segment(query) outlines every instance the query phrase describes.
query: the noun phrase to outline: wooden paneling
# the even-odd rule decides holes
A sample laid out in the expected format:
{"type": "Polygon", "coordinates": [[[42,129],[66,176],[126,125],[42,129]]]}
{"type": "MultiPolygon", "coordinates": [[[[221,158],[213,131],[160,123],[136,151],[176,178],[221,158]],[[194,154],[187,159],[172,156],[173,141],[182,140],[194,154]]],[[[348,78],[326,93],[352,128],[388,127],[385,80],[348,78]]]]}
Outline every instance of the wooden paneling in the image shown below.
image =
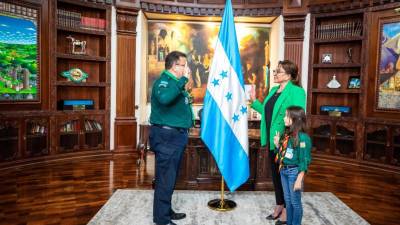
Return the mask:
{"type": "Polygon", "coordinates": [[[284,38],[285,42],[285,51],[284,58],[292,61],[296,63],[298,67],[299,75],[298,80],[301,81],[302,58],[303,44],[304,36],[305,16],[304,15],[300,16],[284,16],[284,28],[285,34],[284,38]]]}
{"type": "Polygon", "coordinates": [[[285,41],[285,59],[287,59],[293,61],[298,66],[299,72],[299,76],[298,80],[300,81],[301,79],[302,61],[303,41],[291,41],[287,40],[289,41],[285,41]]]}
{"type": "Polygon", "coordinates": [[[131,119],[123,120],[125,119],[119,119],[115,121],[115,150],[128,149],[134,149],[136,146],[136,136],[137,138],[136,132],[137,124],[135,120],[131,119]]]}
{"type": "Polygon", "coordinates": [[[133,8],[137,7],[139,0],[115,0],[115,3],[117,7],[120,7],[133,8]]]}
{"type": "Polygon", "coordinates": [[[135,115],[135,93],[136,43],[136,20],[137,12],[136,10],[122,9],[117,9],[117,82],[116,105],[115,132],[115,150],[124,149],[134,149],[136,146],[136,131],[137,125],[135,115]]]}
{"type": "MultiPolygon", "coordinates": [[[[171,13],[188,15],[201,16],[221,16],[225,5],[225,0],[185,0],[171,1],[149,0],[140,0],[140,7],[143,11],[147,12],[162,13],[171,13]]],[[[282,1],[280,0],[262,1],[264,0],[232,0],[234,11],[235,16],[277,16],[281,14],[282,8],[282,1]]]]}
{"type": "Polygon", "coordinates": [[[135,53],[136,37],[127,35],[118,35],[117,40],[117,90],[116,109],[117,117],[134,117],[134,105],[135,97],[134,99],[135,75],[135,53]]]}

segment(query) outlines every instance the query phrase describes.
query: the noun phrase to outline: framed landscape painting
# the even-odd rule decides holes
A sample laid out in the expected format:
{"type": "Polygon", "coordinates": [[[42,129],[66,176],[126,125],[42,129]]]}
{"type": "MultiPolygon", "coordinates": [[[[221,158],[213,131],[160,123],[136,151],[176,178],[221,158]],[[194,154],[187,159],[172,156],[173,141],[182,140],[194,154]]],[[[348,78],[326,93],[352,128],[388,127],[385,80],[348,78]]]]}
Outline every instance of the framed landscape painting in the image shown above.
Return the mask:
{"type": "Polygon", "coordinates": [[[377,76],[376,105],[376,111],[400,111],[400,37],[400,18],[396,18],[394,19],[380,21],[379,48],[377,76]]]}
{"type": "Polygon", "coordinates": [[[39,53],[38,48],[39,44],[38,25],[38,10],[33,8],[2,2],[0,5],[0,103],[21,102],[27,101],[30,102],[40,101],[40,88],[39,65],[39,53]]]}

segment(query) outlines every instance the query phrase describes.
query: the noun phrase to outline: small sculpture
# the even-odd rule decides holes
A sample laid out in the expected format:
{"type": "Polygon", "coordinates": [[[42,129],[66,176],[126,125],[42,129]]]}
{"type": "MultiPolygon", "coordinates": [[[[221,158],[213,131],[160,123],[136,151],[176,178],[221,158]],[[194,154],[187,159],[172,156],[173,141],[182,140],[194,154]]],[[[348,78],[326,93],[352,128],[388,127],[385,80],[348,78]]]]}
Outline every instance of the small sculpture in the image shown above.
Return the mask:
{"type": "Polygon", "coordinates": [[[353,63],[352,54],[352,48],[348,48],[346,52],[347,56],[347,59],[348,63],[353,63]]]}
{"type": "Polygon", "coordinates": [[[333,79],[329,81],[327,85],[328,89],[329,88],[335,89],[340,87],[341,85],[336,79],[336,75],[334,74],[332,78],[333,79]]]}
{"type": "Polygon", "coordinates": [[[322,54],[322,63],[326,63],[331,64],[332,62],[332,54],[328,53],[326,54],[322,54]]]}
{"type": "Polygon", "coordinates": [[[80,54],[78,55],[86,54],[86,41],[81,41],[76,39],[70,35],[67,37],[66,38],[71,40],[72,49],[71,52],[73,54],[80,54]],[[78,48],[80,48],[79,50],[78,52],[78,48]]]}
{"type": "Polygon", "coordinates": [[[86,78],[88,78],[88,74],[77,68],[73,68],[68,71],[65,71],[61,73],[61,75],[71,81],[78,83],[82,82],[86,82],[86,78]]]}

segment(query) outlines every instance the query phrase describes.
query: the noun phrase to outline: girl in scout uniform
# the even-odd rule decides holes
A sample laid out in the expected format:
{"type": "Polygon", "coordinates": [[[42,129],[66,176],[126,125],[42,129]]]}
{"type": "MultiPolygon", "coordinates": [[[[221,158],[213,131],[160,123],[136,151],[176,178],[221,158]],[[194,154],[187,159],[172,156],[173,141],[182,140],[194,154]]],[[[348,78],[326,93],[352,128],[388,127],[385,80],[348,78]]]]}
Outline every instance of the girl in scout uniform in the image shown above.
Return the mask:
{"type": "Polygon", "coordinates": [[[284,134],[281,136],[279,132],[276,132],[274,139],[275,146],[277,146],[277,152],[275,160],[279,166],[279,168],[286,206],[287,218],[287,225],[301,225],[303,210],[301,200],[301,193],[303,186],[304,177],[311,160],[311,144],[310,137],[305,133],[306,127],[306,117],[303,108],[296,106],[287,107],[285,118],[284,116],[284,123],[286,127],[284,134]]]}

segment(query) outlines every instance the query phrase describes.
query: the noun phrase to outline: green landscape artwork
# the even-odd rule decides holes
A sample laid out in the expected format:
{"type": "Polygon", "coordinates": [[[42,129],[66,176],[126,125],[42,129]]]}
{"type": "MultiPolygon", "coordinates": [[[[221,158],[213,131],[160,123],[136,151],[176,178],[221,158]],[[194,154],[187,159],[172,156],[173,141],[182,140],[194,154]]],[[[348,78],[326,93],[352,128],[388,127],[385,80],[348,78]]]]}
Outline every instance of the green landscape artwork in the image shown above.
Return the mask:
{"type": "Polygon", "coordinates": [[[38,54],[37,21],[28,18],[24,18],[16,16],[11,16],[7,14],[0,14],[0,101],[38,101],[38,85],[39,81],[38,70],[38,54]]]}

